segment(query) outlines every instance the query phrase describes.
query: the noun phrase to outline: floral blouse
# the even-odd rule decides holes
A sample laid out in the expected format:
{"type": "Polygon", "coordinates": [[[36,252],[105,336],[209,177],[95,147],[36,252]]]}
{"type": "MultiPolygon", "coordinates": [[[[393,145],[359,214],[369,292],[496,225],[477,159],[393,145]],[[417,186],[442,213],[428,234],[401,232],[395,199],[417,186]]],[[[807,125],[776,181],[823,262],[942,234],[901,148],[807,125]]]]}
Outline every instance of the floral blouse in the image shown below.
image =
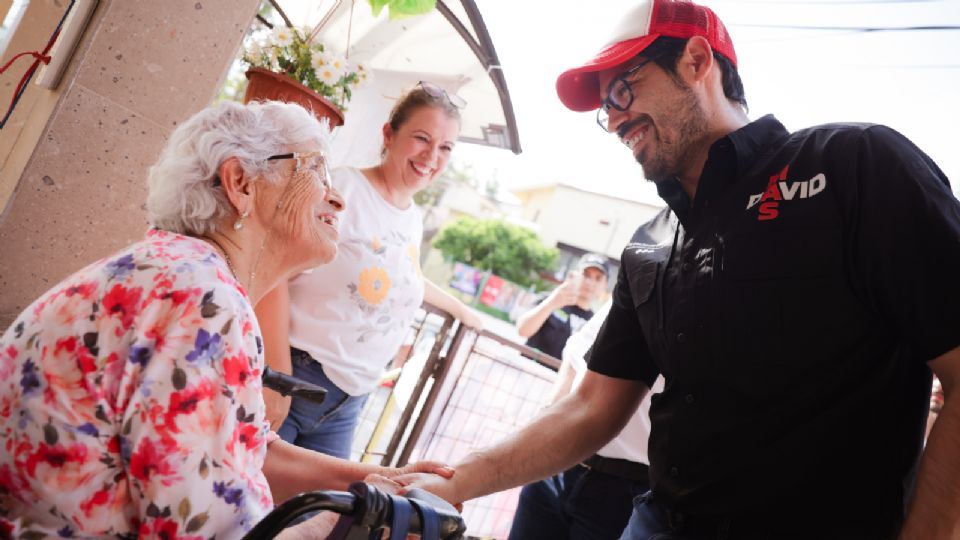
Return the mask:
{"type": "Polygon", "coordinates": [[[203,241],[154,229],[140,242],[69,277],[26,308],[0,340],[0,537],[78,537],[101,536],[160,538],[239,538],[272,508],[272,496],[262,471],[268,432],[261,392],[262,344],[252,306],[222,259],[203,241]]]}

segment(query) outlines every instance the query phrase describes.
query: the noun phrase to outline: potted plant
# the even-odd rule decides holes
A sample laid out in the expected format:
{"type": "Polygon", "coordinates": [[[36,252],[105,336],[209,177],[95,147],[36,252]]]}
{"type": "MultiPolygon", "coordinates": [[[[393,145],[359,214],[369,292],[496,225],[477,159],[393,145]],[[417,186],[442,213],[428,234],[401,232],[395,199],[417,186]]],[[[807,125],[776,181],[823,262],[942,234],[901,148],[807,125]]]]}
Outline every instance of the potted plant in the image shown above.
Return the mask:
{"type": "Polygon", "coordinates": [[[314,113],[319,119],[328,118],[331,128],[343,124],[343,112],[355,88],[369,79],[369,73],[362,64],[350,65],[344,57],[333,53],[321,43],[314,41],[312,32],[277,25],[264,43],[254,39],[243,49],[242,60],[248,68],[246,76],[249,81],[244,100],[276,100],[298,103],[314,113]]]}

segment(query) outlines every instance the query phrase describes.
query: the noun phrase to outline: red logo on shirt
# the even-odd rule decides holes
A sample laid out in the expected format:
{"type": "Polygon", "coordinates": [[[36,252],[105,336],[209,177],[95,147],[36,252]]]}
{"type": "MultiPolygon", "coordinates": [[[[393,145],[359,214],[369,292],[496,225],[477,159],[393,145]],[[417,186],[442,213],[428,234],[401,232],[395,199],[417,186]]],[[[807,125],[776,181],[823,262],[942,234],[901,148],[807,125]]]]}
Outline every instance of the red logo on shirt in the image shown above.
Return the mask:
{"type": "Polygon", "coordinates": [[[826,187],[826,179],[824,173],[819,173],[810,179],[805,181],[786,182],[789,164],[777,174],[771,176],[765,191],[750,196],[746,208],[749,209],[759,204],[759,211],[758,220],[763,221],[776,219],[779,215],[781,202],[796,199],[804,199],[812,197],[823,191],[826,187]]]}

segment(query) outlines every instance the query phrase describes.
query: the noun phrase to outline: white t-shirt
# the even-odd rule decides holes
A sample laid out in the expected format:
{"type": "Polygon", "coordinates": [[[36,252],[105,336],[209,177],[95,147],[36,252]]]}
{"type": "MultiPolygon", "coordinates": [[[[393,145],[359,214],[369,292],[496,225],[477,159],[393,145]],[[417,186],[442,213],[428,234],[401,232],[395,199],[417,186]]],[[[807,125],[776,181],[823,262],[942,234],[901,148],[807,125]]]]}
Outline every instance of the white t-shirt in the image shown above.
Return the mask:
{"type": "Polygon", "coordinates": [[[290,345],[307,352],[322,364],[325,373],[333,383],[350,395],[362,395],[373,390],[384,368],[398,350],[423,300],[424,284],[419,262],[419,248],[422,237],[422,216],[415,204],[402,211],[386,201],[356,168],[340,168],[332,171],[332,183],[345,200],[345,209],[340,216],[338,255],[332,262],[297,276],[289,283],[291,312],[290,345]]]}
{"type": "MultiPolygon", "coordinates": [[[[623,459],[649,464],[648,441],[650,430],[649,408],[651,395],[662,391],[664,384],[663,376],[658,376],[653,386],[644,398],[635,412],[618,436],[596,453],[605,457],[623,459]]],[[[608,300],[583,327],[569,338],[562,353],[562,360],[568,363],[575,373],[572,388],[576,388],[582,381],[588,369],[584,356],[596,339],[598,333],[611,308],[611,300],[608,300]]]]}

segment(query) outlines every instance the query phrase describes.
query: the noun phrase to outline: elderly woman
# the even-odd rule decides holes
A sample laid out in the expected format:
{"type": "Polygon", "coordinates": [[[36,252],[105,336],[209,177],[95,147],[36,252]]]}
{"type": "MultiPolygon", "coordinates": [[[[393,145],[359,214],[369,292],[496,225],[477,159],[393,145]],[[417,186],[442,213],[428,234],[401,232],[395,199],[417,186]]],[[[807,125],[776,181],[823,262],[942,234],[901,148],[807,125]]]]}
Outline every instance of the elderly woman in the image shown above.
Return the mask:
{"type": "MultiPolygon", "coordinates": [[[[39,535],[70,537],[238,537],[260,520],[276,501],[303,490],[345,487],[371,473],[392,474],[392,470],[346,462],[279,442],[268,429],[261,392],[262,342],[252,306],[263,294],[298,272],[331,261],[337,252],[337,216],[345,204],[331,185],[324,160],[326,130],[299,105],[224,103],[197,113],[174,132],[149,176],[148,214],[153,228],[143,240],[72,275],[39,298],[16,319],[0,342],[0,537],[39,535]]],[[[316,533],[317,519],[298,525],[300,533],[316,533]]],[[[440,469],[431,463],[413,468],[440,469]]]]}

